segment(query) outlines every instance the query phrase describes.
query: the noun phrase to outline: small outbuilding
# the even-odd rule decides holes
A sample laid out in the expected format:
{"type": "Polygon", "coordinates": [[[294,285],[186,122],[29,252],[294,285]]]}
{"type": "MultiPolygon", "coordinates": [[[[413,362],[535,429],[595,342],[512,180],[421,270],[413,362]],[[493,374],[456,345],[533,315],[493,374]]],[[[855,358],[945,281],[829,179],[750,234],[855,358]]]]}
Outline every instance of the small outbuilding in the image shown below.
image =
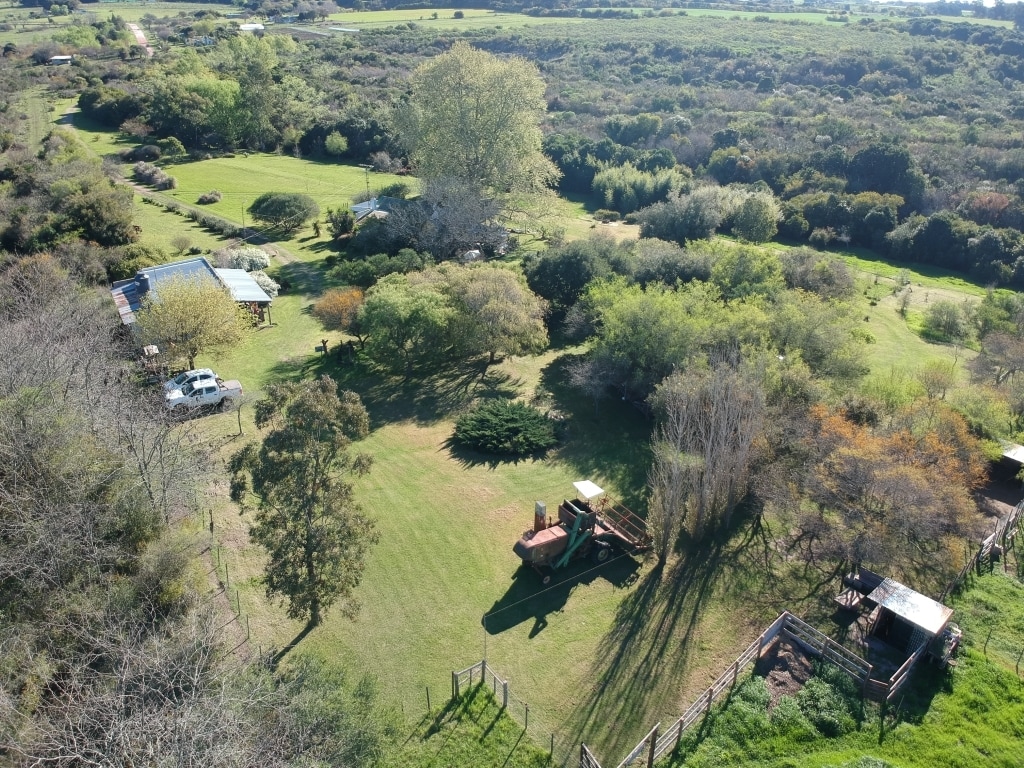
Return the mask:
{"type": "Polygon", "coordinates": [[[878,606],[871,633],[895,648],[910,653],[942,634],[949,624],[953,613],[952,609],[890,578],[886,578],[869,594],[867,599],[878,606]]]}

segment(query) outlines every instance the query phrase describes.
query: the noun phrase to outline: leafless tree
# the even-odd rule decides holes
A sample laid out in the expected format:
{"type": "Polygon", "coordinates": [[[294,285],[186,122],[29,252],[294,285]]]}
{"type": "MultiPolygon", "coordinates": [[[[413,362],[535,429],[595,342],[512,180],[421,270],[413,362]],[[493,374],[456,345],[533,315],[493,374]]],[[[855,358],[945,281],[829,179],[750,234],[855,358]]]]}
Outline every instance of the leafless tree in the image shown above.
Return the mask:
{"type": "Polygon", "coordinates": [[[700,539],[721,523],[727,525],[736,506],[746,493],[750,458],[755,438],[760,433],[764,418],[765,398],[757,378],[731,361],[721,361],[709,368],[673,374],[659,386],[654,396],[656,410],[661,413],[661,427],[657,443],[665,443],[672,448],[655,450],[665,464],[658,472],[672,478],[676,488],[652,488],[652,495],[661,504],[675,504],[685,491],[687,498],[685,518],[691,534],[700,539]]]}

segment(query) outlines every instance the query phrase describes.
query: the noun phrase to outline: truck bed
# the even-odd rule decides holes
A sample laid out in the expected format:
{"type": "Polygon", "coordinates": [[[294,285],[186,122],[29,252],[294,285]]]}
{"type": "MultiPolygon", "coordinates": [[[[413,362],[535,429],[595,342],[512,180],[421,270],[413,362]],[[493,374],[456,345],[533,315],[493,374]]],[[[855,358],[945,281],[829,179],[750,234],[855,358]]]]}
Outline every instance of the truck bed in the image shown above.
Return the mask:
{"type": "Polygon", "coordinates": [[[578,499],[563,501],[559,508],[559,520],[571,526],[575,520],[578,512],[597,513],[597,519],[594,529],[595,539],[614,537],[626,548],[633,551],[643,551],[651,547],[651,538],[646,529],[645,521],[620,504],[604,496],[602,503],[594,504],[578,499]]]}

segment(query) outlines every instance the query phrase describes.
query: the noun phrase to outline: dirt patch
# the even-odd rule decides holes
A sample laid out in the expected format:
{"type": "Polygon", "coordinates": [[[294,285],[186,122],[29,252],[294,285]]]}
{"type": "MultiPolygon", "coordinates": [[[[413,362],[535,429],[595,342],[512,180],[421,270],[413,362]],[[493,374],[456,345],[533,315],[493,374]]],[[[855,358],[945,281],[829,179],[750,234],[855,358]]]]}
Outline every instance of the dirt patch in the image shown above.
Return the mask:
{"type": "Polygon", "coordinates": [[[499,520],[510,520],[523,516],[521,507],[514,505],[508,505],[489,510],[486,514],[488,519],[499,520]]]}
{"type": "Polygon", "coordinates": [[[755,673],[764,677],[771,697],[769,711],[773,708],[783,696],[793,695],[799,691],[812,674],[812,661],[799,646],[784,640],[779,640],[759,660],[755,667],[755,673]]]}

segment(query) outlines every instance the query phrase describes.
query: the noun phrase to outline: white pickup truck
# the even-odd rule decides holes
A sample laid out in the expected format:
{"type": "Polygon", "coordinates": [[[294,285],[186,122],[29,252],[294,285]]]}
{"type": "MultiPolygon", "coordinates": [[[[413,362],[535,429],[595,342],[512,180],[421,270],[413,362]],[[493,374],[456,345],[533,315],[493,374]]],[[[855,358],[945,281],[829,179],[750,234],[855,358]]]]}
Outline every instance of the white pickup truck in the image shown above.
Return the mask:
{"type": "Polygon", "coordinates": [[[183,388],[167,392],[165,396],[165,404],[168,409],[176,412],[180,412],[203,408],[227,407],[233,400],[242,396],[242,387],[239,381],[235,380],[225,381],[218,378],[213,380],[203,380],[186,383],[183,388]]]}
{"type": "Polygon", "coordinates": [[[165,392],[171,392],[182,389],[185,385],[202,381],[213,382],[217,377],[215,372],[208,368],[202,368],[185,371],[164,383],[163,388],[165,392]]]}

